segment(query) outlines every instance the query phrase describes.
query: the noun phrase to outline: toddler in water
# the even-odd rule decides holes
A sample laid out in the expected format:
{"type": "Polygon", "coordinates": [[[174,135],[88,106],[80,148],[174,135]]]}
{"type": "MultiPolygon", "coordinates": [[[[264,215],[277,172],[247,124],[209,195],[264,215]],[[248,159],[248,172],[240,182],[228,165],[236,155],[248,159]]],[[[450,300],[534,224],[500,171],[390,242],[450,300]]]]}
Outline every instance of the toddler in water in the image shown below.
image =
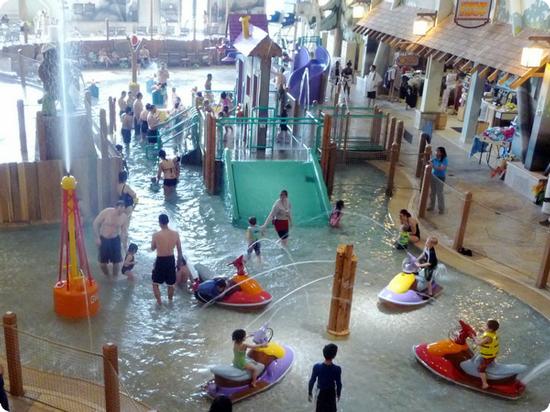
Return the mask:
{"type": "Polygon", "coordinates": [[[246,232],[246,236],[248,244],[247,254],[249,259],[253,251],[254,251],[257,257],[259,262],[261,263],[261,247],[259,239],[262,235],[262,228],[257,225],[257,220],[255,216],[251,216],[248,221],[249,225],[246,232]]]}
{"type": "Polygon", "coordinates": [[[400,227],[400,231],[399,236],[395,244],[396,249],[407,249],[410,239],[410,228],[407,224],[402,224],[400,227]]]}
{"type": "Polygon", "coordinates": [[[340,223],[340,221],[343,215],[344,201],[339,199],[336,203],[334,208],[330,215],[329,219],[329,223],[331,227],[338,228],[340,223]]]}
{"type": "Polygon", "coordinates": [[[134,280],[134,275],[132,271],[136,263],[135,260],[135,255],[138,250],[138,246],[134,243],[130,243],[127,253],[125,257],[121,271],[123,274],[127,276],[128,280],[134,280]]]}
{"type": "Polygon", "coordinates": [[[253,349],[257,348],[266,347],[266,344],[261,345],[257,345],[244,343],[247,336],[245,330],[241,329],[236,329],[232,334],[232,339],[234,343],[233,349],[234,357],[233,362],[233,366],[239,369],[249,371],[251,374],[251,380],[250,387],[256,387],[257,370],[251,362],[247,362],[246,353],[246,349],[253,349]]]}

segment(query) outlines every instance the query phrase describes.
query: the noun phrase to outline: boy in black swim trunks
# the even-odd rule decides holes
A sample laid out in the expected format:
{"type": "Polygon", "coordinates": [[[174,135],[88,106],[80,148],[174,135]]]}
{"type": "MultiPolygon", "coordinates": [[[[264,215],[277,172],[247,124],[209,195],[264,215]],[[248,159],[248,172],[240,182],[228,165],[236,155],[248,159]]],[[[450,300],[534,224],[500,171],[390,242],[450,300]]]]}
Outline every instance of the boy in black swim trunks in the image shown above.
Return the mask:
{"type": "Polygon", "coordinates": [[[162,303],[159,285],[165,283],[168,285],[168,297],[169,301],[173,301],[174,290],[174,286],[176,282],[176,260],[174,254],[174,248],[177,248],[178,261],[184,261],[183,256],[180,239],[178,232],[173,230],[168,227],[169,219],[166,214],[159,215],[159,223],[161,230],[152,235],[151,251],[157,251],[157,256],[152,273],[153,291],[156,301],[160,306],[162,303]]]}

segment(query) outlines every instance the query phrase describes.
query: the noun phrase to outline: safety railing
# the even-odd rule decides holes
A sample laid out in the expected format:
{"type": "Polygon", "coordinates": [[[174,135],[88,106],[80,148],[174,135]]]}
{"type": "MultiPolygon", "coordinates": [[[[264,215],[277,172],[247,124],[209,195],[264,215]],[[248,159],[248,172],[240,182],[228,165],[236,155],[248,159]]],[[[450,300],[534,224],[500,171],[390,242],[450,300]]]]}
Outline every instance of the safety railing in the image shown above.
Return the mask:
{"type": "Polygon", "coordinates": [[[50,340],[22,330],[18,328],[16,315],[8,311],[3,318],[4,339],[0,347],[0,362],[6,364],[8,388],[11,395],[17,397],[24,397],[36,403],[45,405],[53,409],[78,412],[94,410],[119,411],[146,411],[151,409],[128,395],[118,371],[118,355],[116,346],[112,344],[103,345],[103,353],[97,353],[50,340]]]}

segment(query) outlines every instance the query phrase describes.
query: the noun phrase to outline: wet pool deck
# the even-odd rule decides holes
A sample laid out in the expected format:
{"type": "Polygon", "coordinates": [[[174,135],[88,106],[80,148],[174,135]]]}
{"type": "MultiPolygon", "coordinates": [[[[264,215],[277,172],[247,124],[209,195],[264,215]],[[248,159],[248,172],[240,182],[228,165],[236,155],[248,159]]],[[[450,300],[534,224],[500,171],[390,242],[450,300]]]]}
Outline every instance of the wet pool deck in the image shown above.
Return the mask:
{"type": "MultiPolygon", "coordinates": [[[[445,197],[447,213],[441,216],[428,212],[427,219],[420,219],[423,240],[427,233],[437,236],[440,240],[438,255],[442,261],[458,270],[486,281],[521,299],[550,320],[550,289],[537,289],[535,284],[542,258],[542,253],[549,230],[537,224],[544,217],[540,208],[505,185],[503,181],[490,176],[490,168],[483,159],[480,165],[477,158],[468,158],[471,143],[461,143],[460,134],[450,127],[461,127],[462,123],[453,116],[449,116],[446,130],[433,130],[432,147],[445,146],[450,161],[446,183],[458,192],[445,197]],[[466,257],[452,249],[452,239],[443,220],[458,221],[463,207],[459,193],[471,192],[476,203],[470,212],[470,219],[464,246],[473,250],[473,257],[466,257]],[[477,224],[476,220],[483,219],[482,224],[477,224]]],[[[414,126],[415,110],[405,110],[404,103],[378,99],[377,103],[384,111],[404,122],[405,129],[413,134],[412,143],[403,140],[395,180],[395,188],[389,207],[393,220],[398,222],[399,210],[403,208],[414,210],[420,194],[420,181],[415,176],[419,132],[414,126]]],[[[363,86],[360,80],[352,91],[351,104],[359,105],[366,104],[361,92],[363,86]]],[[[375,166],[385,171],[389,169],[389,161],[369,161],[375,166]]]]}

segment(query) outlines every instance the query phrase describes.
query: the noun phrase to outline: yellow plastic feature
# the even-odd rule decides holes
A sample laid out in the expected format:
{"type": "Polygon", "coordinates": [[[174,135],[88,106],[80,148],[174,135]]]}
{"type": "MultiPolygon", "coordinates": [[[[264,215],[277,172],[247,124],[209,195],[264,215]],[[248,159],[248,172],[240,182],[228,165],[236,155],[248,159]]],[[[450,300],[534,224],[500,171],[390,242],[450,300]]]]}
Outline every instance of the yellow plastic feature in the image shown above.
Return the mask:
{"type": "Polygon", "coordinates": [[[394,277],[391,281],[387,287],[387,289],[394,293],[398,294],[402,294],[408,291],[412,286],[415,280],[414,274],[410,274],[402,272],[394,277]]]}
{"type": "Polygon", "coordinates": [[[285,351],[284,347],[274,342],[269,342],[267,346],[268,347],[254,349],[256,351],[264,353],[269,356],[273,356],[279,359],[284,357],[285,355],[285,351]]]}
{"type": "Polygon", "coordinates": [[[234,275],[232,279],[235,284],[238,284],[242,291],[246,293],[251,295],[255,295],[263,292],[263,288],[260,285],[255,279],[251,279],[246,275],[234,275]]]}
{"type": "Polygon", "coordinates": [[[61,182],[61,186],[63,190],[75,190],[76,188],[77,183],[76,179],[72,176],[71,175],[67,175],[62,178],[61,182]]]}
{"type": "Polygon", "coordinates": [[[449,354],[455,354],[464,351],[468,350],[468,345],[466,344],[461,345],[454,342],[449,339],[445,339],[428,345],[427,348],[428,353],[435,356],[443,356],[449,354]]]}

